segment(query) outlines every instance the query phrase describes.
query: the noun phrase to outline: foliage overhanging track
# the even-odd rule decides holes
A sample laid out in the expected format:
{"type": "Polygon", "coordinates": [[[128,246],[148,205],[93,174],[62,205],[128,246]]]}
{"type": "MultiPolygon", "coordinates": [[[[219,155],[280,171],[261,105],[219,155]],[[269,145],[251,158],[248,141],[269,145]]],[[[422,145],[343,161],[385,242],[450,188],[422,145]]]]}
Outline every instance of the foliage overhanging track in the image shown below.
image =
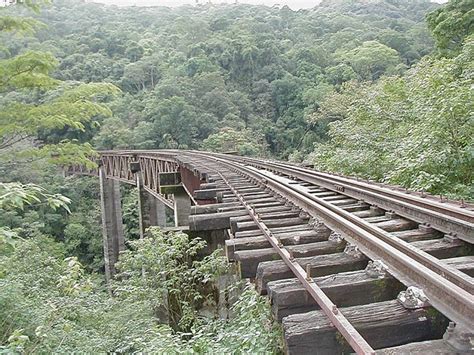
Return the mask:
{"type": "MultiPolygon", "coordinates": [[[[271,176],[253,167],[245,166],[246,159],[227,155],[190,152],[189,154],[212,160],[239,174],[243,174],[261,185],[269,188],[291,202],[300,207],[315,217],[321,219],[333,229],[341,232],[348,241],[358,246],[361,251],[373,260],[381,260],[389,267],[389,273],[407,285],[417,285],[425,291],[433,306],[455,322],[470,329],[474,328],[472,321],[474,317],[474,299],[472,293],[473,287],[471,278],[448,266],[440,261],[396,238],[392,238],[385,232],[335,206],[300,189],[296,185],[283,182],[278,176],[271,176]]],[[[272,169],[283,174],[288,172],[273,164],[272,169]]],[[[294,172],[288,176],[296,176],[294,172]]]]}

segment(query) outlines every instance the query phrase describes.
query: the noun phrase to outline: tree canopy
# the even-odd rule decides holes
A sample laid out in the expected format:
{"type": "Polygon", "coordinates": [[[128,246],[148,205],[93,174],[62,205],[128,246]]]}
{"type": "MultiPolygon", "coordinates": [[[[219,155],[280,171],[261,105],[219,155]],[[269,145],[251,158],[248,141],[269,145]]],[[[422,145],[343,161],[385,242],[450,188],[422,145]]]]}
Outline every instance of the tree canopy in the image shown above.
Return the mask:
{"type": "Polygon", "coordinates": [[[438,49],[444,54],[448,54],[452,52],[455,54],[460,51],[466,37],[470,35],[474,30],[474,5],[472,1],[468,0],[451,0],[443,7],[432,12],[427,15],[427,19],[428,25],[435,38],[438,49]]]}
{"type": "MultiPolygon", "coordinates": [[[[63,176],[57,166],[80,163],[93,168],[96,149],[127,149],[186,148],[309,162],[319,169],[401,185],[407,188],[472,200],[474,155],[473,88],[473,1],[453,0],[442,6],[426,0],[325,0],[312,9],[293,11],[286,6],[267,7],[238,4],[212,4],[177,7],[115,7],[80,0],[26,1],[0,9],[0,290],[0,353],[125,353],[132,352],[181,353],[279,353],[279,326],[269,321],[270,305],[248,287],[231,301],[230,320],[203,312],[204,306],[216,305],[216,279],[228,269],[219,252],[207,254],[205,241],[180,233],[166,234],[153,227],[145,239],[139,239],[137,189],[121,185],[123,220],[127,250],[120,255],[118,276],[107,293],[103,278],[104,266],[98,184],[95,178],[63,176]],[[168,311],[169,320],[163,321],[162,310],[168,311]]],[[[240,284],[232,283],[229,294],[242,288],[240,284]]]]}
{"type": "MultiPolygon", "coordinates": [[[[93,120],[103,126],[95,142],[98,148],[200,148],[206,138],[227,128],[238,130],[242,129],[265,138],[266,153],[284,157],[296,150],[310,152],[313,141],[326,139],[325,127],[309,124],[306,117],[316,111],[325,95],[351,79],[372,81],[382,76],[401,73],[431,50],[433,43],[424,22],[424,16],[438,6],[426,0],[389,2],[381,1],[325,2],[311,10],[292,11],[286,8],[244,5],[215,5],[185,6],[177,8],[151,7],[130,9],[69,0],[59,0],[42,10],[36,18],[48,27],[27,38],[6,44],[11,55],[22,55],[24,47],[40,48],[53,54],[59,62],[58,66],[51,65],[48,69],[55,79],[69,82],[110,83],[120,87],[125,94],[115,99],[112,105],[114,119],[103,120],[111,112],[94,112],[93,120]],[[117,141],[111,139],[109,122],[115,122],[127,139],[116,134],[117,141]]],[[[85,124],[87,136],[96,135],[97,127],[85,124]]],[[[95,87],[106,92],[110,87],[95,87]]]]}

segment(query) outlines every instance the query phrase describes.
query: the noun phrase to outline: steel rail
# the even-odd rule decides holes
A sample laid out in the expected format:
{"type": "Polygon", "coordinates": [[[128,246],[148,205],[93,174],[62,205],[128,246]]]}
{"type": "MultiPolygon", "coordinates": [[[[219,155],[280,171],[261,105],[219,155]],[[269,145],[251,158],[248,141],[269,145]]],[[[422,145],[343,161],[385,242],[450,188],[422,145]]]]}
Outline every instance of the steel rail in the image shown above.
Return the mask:
{"type": "Polygon", "coordinates": [[[391,189],[390,187],[380,186],[380,184],[369,183],[362,180],[356,180],[353,178],[319,171],[284,162],[267,160],[262,160],[246,157],[242,157],[242,160],[260,164],[269,164],[283,168],[293,169],[319,177],[329,179],[329,182],[339,182],[353,186],[362,188],[366,190],[372,190],[388,196],[393,195],[402,200],[407,201],[415,205],[422,206],[459,219],[472,222],[474,218],[474,212],[465,209],[461,209],[455,206],[431,200],[425,196],[410,195],[410,191],[403,192],[391,189]]]}
{"type": "Polygon", "coordinates": [[[438,259],[427,253],[414,247],[408,243],[398,238],[395,238],[385,231],[346,211],[345,210],[311,194],[303,191],[299,192],[303,194],[319,204],[336,213],[379,238],[400,251],[442,276],[449,281],[472,294],[474,291],[474,284],[472,278],[453,267],[444,263],[438,259]]]}
{"type": "MultiPolygon", "coordinates": [[[[405,254],[377,236],[350,220],[346,219],[347,216],[341,216],[339,209],[334,210],[334,206],[306,192],[297,189],[289,184],[285,184],[270,176],[264,175],[253,168],[248,168],[239,163],[240,167],[235,166],[235,162],[230,163],[222,159],[216,157],[212,159],[220,162],[234,172],[245,175],[255,181],[268,187],[272,190],[317,218],[321,218],[328,226],[344,235],[352,243],[358,246],[361,251],[373,260],[382,260],[389,268],[388,272],[408,286],[416,285],[422,288],[429,297],[431,304],[451,320],[472,330],[474,317],[474,298],[472,294],[424,265],[412,257],[405,254]]],[[[444,265],[439,265],[439,270],[443,270],[441,274],[450,273],[444,265]]]]}
{"type": "Polygon", "coordinates": [[[245,158],[214,153],[209,153],[216,156],[225,156],[226,159],[246,163],[272,171],[276,171],[328,189],[377,206],[384,209],[393,211],[402,216],[420,223],[429,224],[434,228],[448,234],[453,234],[464,241],[474,244],[474,212],[464,209],[428,200],[422,197],[406,194],[375,185],[353,180],[345,177],[341,177],[306,169],[291,165],[275,162],[258,160],[251,158],[245,158]]]}
{"type": "Polygon", "coordinates": [[[357,216],[350,213],[341,208],[330,203],[307,192],[299,191],[302,194],[328,209],[336,213],[379,238],[388,244],[402,252],[437,273],[444,276],[444,278],[470,293],[474,293],[474,284],[472,278],[453,267],[444,263],[438,259],[427,253],[414,247],[408,243],[398,238],[394,238],[391,234],[357,216]]]}
{"type": "Polygon", "coordinates": [[[334,304],[314,281],[309,274],[300,266],[287,249],[285,249],[261,219],[254,209],[220,172],[216,172],[239,200],[265,237],[272,246],[277,252],[285,263],[292,271],[305,288],[314,299],[332,323],[344,337],[357,354],[376,354],[373,349],[334,304]]]}
{"type": "Polygon", "coordinates": [[[440,260],[425,252],[419,249],[414,247],[409,243],[398,238],[394,238],[391,234],[355,215],[323,199],[301,190],[300,193],[316,202],[327,209],[336,213],[345,219],[353,223],[363,229],[405,254],[442,276],[451,282],[471,293],[474,293],[474,285],[472,278],[463,273],[451,266],[445,264],[440,260]]]}
{"type": "MultiPolygon", "coordinates": [[[[472,294],[472,282],[466,274],[465,280],[459,271],[442,263],[428,254],[423,252],[396,238],[391,237],[388,233],[310,193],[297,188],[289,183],[285,183],[276,177],[264,174],[256,168],[244,166],[250,159],[219,154],[188,151],[188,152],[170,150],[156,154],[169,156],[171,160],[176,158],[177,154],[187,154],[194,157],[198,156],[211,161],[219,162],[234,172],[244,175],[259,183],[264,183],[272,190],[316,217],[320,218],[331,228],[345,235],[346,239],[356,245],[370,258],[374,260],[381,259],[388,267],[391,274],[408,286],[414,284],[424,289],[434,307],[440,311],[452,320],[472,330],[474,317],[474,300],[472,294]]],[[[301,175],[301,169],[293,166],[277,166],[282,164],[256,162],[260,168],[277,171],[291,177],[301,175]]],[[[132,151],[136,156],[140,153],[156,155],[151,151],[132,151]]],[[[326,182],[332,184],[330,189],[340,192],[334,185],[334,181],[326,182]]],[[[421,208],[404,202],[409,205],[408,209],[421,208]]],[[[131,152],[119,152],[126,155],[131,152]]],[[[354,187],[343,185],[348,189],[354,187]]],[[[411,215],[407,218],[415,220],[411,215]]],[[[436,229],[444,230],[435,225],[436,229]]],[[[404,213],[394,211],[400,215],[404,213]]],[[[400,203],[403,201],[394,201],[400,203]]],[[[427,211],[433,213],[436,211],[427,211]]]]}

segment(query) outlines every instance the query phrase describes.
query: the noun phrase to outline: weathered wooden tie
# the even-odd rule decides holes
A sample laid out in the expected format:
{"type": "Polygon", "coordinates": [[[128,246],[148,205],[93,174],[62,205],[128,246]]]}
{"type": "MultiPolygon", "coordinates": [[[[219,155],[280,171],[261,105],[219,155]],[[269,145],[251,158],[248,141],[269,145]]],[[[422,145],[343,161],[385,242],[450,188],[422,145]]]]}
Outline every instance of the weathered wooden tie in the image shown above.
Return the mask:
{"type": "MultiPolygon", "coordinates": [[[[291,218],[287,218],[275,219],[264,221],[268,228],[289,227],[303,224],[305,222],[302,218],[298,217],[291,218]]],[[[235,233],[238,232],[252,230],[257,230],[258,228],[252,220],[248,222],[237,222],[235,229],[235,233]]]]}
{"type": "Polygon", "coordinates": [[[393,347],[382,349],[376,351],[376,355],[396,355],[400,354],[413,355],[437,355],[460,354],[457,350],[448,344],[445,340],[441,339],[437,339],[435,340],[431,340],[411,343],[393,347]]]}
{"type": "MultiPolygon", "coordinates": [[[[368,260],[363,254],[352,255],[343,252],[304,258],[294,258],[305,270],[309,266],[312,275],[316,276],[323,276],[336,273],[363,269],[367,266],[368,260]]],[[[256,275],[256,290],[262,294],[266,294],[268,282],[283,279],[289,279],[294,277],[293,273],[287,265],[282,260],[276,261],[268,261],[259,263],[256,275]]]]}
{"type": "MultiPolygon", "coordinates": [[[[347,272],[318,277],[314,278],[315,281],[332,301],[339,307],[345,307],[389,300],[396,298],[399,292],[406,288],[394,278],[385,272],[381,272],[374,275],[364,270],[347,272]]],[[[306,290],[297,279],[293,278],[284,280],[272,281],[268,283],[268,294],[271,301],[273,314],[278,321],[281,321],[283,317],[293,314],[302,313],[319,309],[319,307],[306,290]]]]}
{"type": "MultiPolygon", "coordinates": [[[[317,242],[327,240],[330,233],[330,229],[320,229],[318,230],[309,229],[305,230],[295,231],[290,232],[274,233],[275,236],[278,237],[283,245],[294,245],[317,242]]],[[[225,244],[226,246],[226,255],[230,261],[234,260],[233,256],[236,251],[261,249],[266,248],[270,248],[270,244],[266,238],[262,236],[254,236],[250,237],[243,237],[226,240],[225,244]]]]}
{"type": "MultiPolygon", "coordinates": [[[[234,252],[234,258],[238,263],[240,272],[242,278],[251,278],[255,277],[259,263],[265,261],[276,260],[280,259],[278,253],[272,248],[264,248],[266,249],[244,250],[234,252]]],[[[345,244],[331,241],[323,241],[319,242],[287,246],[286,249],[296,258],[306,257],[327,254],[336,253],[344,250],[345,244]]]]}
{"type": "MultiPolygon", "coordinates": [[[[407,309],[396,300],[388,301],[355,306],[339,309],[343,313],[373,348],[384,348],[419,341],[440,338],[447,326],[447,320],[432,308],[407,309]]],[[[305,354],[330,355],[350,352],[350,348],[338,334],[335,328],[327,318],[322,311],[312,311],[307,313],[291,315],[282,319],[285,345],[288,354],[304,355],[305,354]]]]}
{"type": "MultiPolygon", "coordinates": [[[[444,263],[455,268],[460,271],[466,273],[469,277],[473,278],[474,276],[474,256],[470,255],[467,256],[457,257],[452,258],[444,259],[443,260],[444,263]]],[[[474,283],[474,280],[471,279],[471,283],[474,283]]]]}
{"type": "MultiPolygon", "coordinates": [[[[274,234],[287,232],[291,232],[314,230],[313,227],[308,224],[300,224],[295,226],[291,226],[277,227],[271,229],[274,234]]],[[[233,233],[235,238],[252,237],[262,236],[263,235],[260,230],[254,230],[251,230],[233,233]]]]}
{"type": "MultiPolygon", "coordinates": [[[[266,221],[271,220],[294,218],[298,218],[300,211],[293,211],[290,207],[285,210],[275,211],[269,211],[255,210],[260,215],[261,219],[266,221]]],[[[252,221],[251,217],[246,215],[235,217],[230,218],[230,228],[233,233],[238,232],[238,223],[245,222],[250,222],[252,221]]]]}

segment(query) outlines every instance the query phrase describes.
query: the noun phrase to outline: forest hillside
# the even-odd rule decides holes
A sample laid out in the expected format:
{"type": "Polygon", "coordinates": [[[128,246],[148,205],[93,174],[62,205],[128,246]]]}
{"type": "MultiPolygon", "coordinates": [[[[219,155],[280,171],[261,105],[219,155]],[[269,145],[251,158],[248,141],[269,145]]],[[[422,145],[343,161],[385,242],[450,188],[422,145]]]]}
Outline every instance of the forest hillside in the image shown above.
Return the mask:
{"type": "Polygon", "coordinates": [[[26,1],[0,8],[0,353],[142,352],[159,353],[277,353],[281,350],[279,326],[271,322],[269,305],[248,287],[233,304],[231,320],[201,314],[203,304],[213,303],[215,294],[201,285],[210,285],[229,268],[218,252],[199,258],[206,242],[178,233],[169,239],[158,229],[152,229],[148,239],[138,240],[137,190],[122,186],[122,209],[128,250],[120,257],[119,276],[108,289],[105,284],[98,183],[94,178],[63,177],[60,167],[70,164],[96,165],[91,159],[102,149],[199,149],[304,162],[318,169],[386,182],[421,191],[467,200],[474,199],[474,120],[473,109],[474,41],[473,30],[474,6],[472,0],[451,0],[442,6],[426,0],[322,1],[317,8],[293,11],[289,7],[215,4],[176,7],[116,7],[76,0],[26,1]],[[171,295],[173,317],[165,323],[160,320],[163,295],[171,295]],[[143,270],[158,271],[143,279],[143,270]]]}

